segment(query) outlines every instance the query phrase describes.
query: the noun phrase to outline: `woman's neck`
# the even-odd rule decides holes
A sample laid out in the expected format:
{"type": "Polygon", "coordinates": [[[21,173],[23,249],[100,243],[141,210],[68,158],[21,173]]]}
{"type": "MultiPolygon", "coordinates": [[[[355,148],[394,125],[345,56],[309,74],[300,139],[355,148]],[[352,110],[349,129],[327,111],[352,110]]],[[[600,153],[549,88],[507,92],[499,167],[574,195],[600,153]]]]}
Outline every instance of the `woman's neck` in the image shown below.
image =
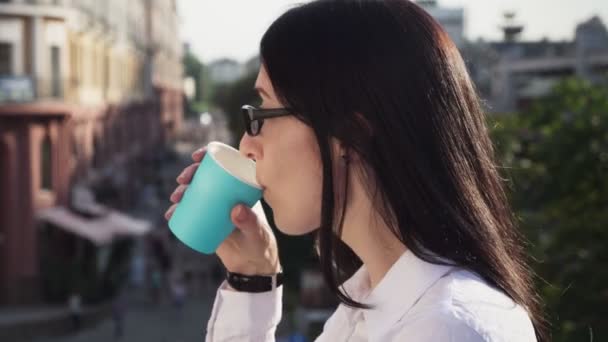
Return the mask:
{"type": "Polygon", "coordinates": [[[360,182],[352,182],[350,185],[349,201],[346,214],[341,238],[363,262],[369,274],[370,285],[372,289],[378,284],[393,265],[407,249],[405,245],[396,237],[377,212],[373,207],[369,198],[362,187],[360,182]]]}

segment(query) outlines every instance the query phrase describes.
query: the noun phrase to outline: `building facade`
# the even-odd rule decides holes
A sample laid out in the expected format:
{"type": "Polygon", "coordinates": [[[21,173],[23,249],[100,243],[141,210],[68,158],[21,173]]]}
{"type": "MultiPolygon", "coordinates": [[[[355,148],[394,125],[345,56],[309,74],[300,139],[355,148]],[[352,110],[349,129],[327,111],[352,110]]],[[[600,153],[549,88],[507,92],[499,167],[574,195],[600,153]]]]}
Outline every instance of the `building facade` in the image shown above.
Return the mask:
{"type": "Polygon", "coordinates": [[[459,48],[462,47],[465,42],[464,33],[465,21],[464,12],[464,8],[460,7],[456,8],[449,8],[440,6],[437,0],[418,0],[416,3],[426,10],[431,16],[437,20],[450,37],[459,48]]]}
{"type": "Polygon", "coordinates": [[[490,42],[481,41],[465,45],[463,51],[473,78],[491,112],[510,112],[524,108],[533,100],[548,94],[561,78],[575,76],[594,82],[605,80],[608,70],[608,33],[606,27],[599,17],[594,17],[576,26],[574,40],[566,41],[520,41],[513,37],[513,32],[520,32],[525,28],[517,25],[503,25],[505,37],[502,41],[490,42]]]}
{"type": "Polygon", "coordinates": [[[128,208],[133,192],[132,176],[138,173],[136,160],[152,156],[157,147],[172,140],[180,126],[182,115],[182,83],[181,46],[177,35],[178,19],[175,0],[1,0],[0,8],[0,303],[21,303],[37,300],[39,269],[39,213],[50,208],[72,206],[72,191],[76,185],[94,188],[100,183],[113,185],[118,193],[117,207],[128,208]]]}
{"type": "Polygon", "coordinates": [[[244,66],[235,60],[230,59],[226,58],[223,58],[212,62],[208,65],[209,75],[212,81],[217,84],[222,84],[234,82],[244,75],[244,66]]]}

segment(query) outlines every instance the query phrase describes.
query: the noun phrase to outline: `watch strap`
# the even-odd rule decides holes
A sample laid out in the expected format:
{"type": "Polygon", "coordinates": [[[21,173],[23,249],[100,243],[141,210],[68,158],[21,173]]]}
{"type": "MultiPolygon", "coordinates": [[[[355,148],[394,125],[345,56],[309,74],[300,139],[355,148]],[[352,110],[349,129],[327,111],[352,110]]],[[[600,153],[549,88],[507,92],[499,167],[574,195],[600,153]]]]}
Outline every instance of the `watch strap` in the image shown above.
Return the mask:
{"type": "Polygon", "coordinates": [[[283,272],[280,272],[274,275],[269,276],[253,275],[245,275],[228,271],[227,272],[227,281],[229,285],[237,291],[257,293],[272,291],[283,284],[283,272]]]}

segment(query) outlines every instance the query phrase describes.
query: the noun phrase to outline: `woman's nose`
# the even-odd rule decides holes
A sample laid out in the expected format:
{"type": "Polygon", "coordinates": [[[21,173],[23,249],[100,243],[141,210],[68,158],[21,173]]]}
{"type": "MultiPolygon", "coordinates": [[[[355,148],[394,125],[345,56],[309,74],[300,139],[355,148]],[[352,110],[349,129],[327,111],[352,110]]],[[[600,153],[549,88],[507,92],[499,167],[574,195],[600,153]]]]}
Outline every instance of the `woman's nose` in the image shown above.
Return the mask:
{"type": "Polygon", "coordinates": [[[239,147],[239,151],[246,157],[255,161],[261,160],[263,156],[261,146],[255,137],[250,136],[249,134],[245,133],[240,141],[239,147]]]}

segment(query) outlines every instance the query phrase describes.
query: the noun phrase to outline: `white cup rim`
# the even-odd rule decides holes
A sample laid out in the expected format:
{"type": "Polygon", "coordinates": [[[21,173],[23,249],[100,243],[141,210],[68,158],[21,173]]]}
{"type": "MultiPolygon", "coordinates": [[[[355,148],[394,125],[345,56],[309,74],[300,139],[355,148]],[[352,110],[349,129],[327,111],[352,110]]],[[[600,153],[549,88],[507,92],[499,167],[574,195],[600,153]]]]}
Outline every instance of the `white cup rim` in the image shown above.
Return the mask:
{"type": "Polygon", "coordinates": [[[245,158],[240,155],[240,151],[231,146],[218,141],[214,141],[207,144],[207,153],[215,162],[219,166],[223,169],[229,174],[236,178],[242,182],[260,190],[263,188],[255,181],[255,175],[254,178],[254,183],[232,172],[219,162],[214,154],[220,149],[227,150],[238,155],[240,158],[245,159],[252,163],[255,171],[255,161],[245,158]]]}

